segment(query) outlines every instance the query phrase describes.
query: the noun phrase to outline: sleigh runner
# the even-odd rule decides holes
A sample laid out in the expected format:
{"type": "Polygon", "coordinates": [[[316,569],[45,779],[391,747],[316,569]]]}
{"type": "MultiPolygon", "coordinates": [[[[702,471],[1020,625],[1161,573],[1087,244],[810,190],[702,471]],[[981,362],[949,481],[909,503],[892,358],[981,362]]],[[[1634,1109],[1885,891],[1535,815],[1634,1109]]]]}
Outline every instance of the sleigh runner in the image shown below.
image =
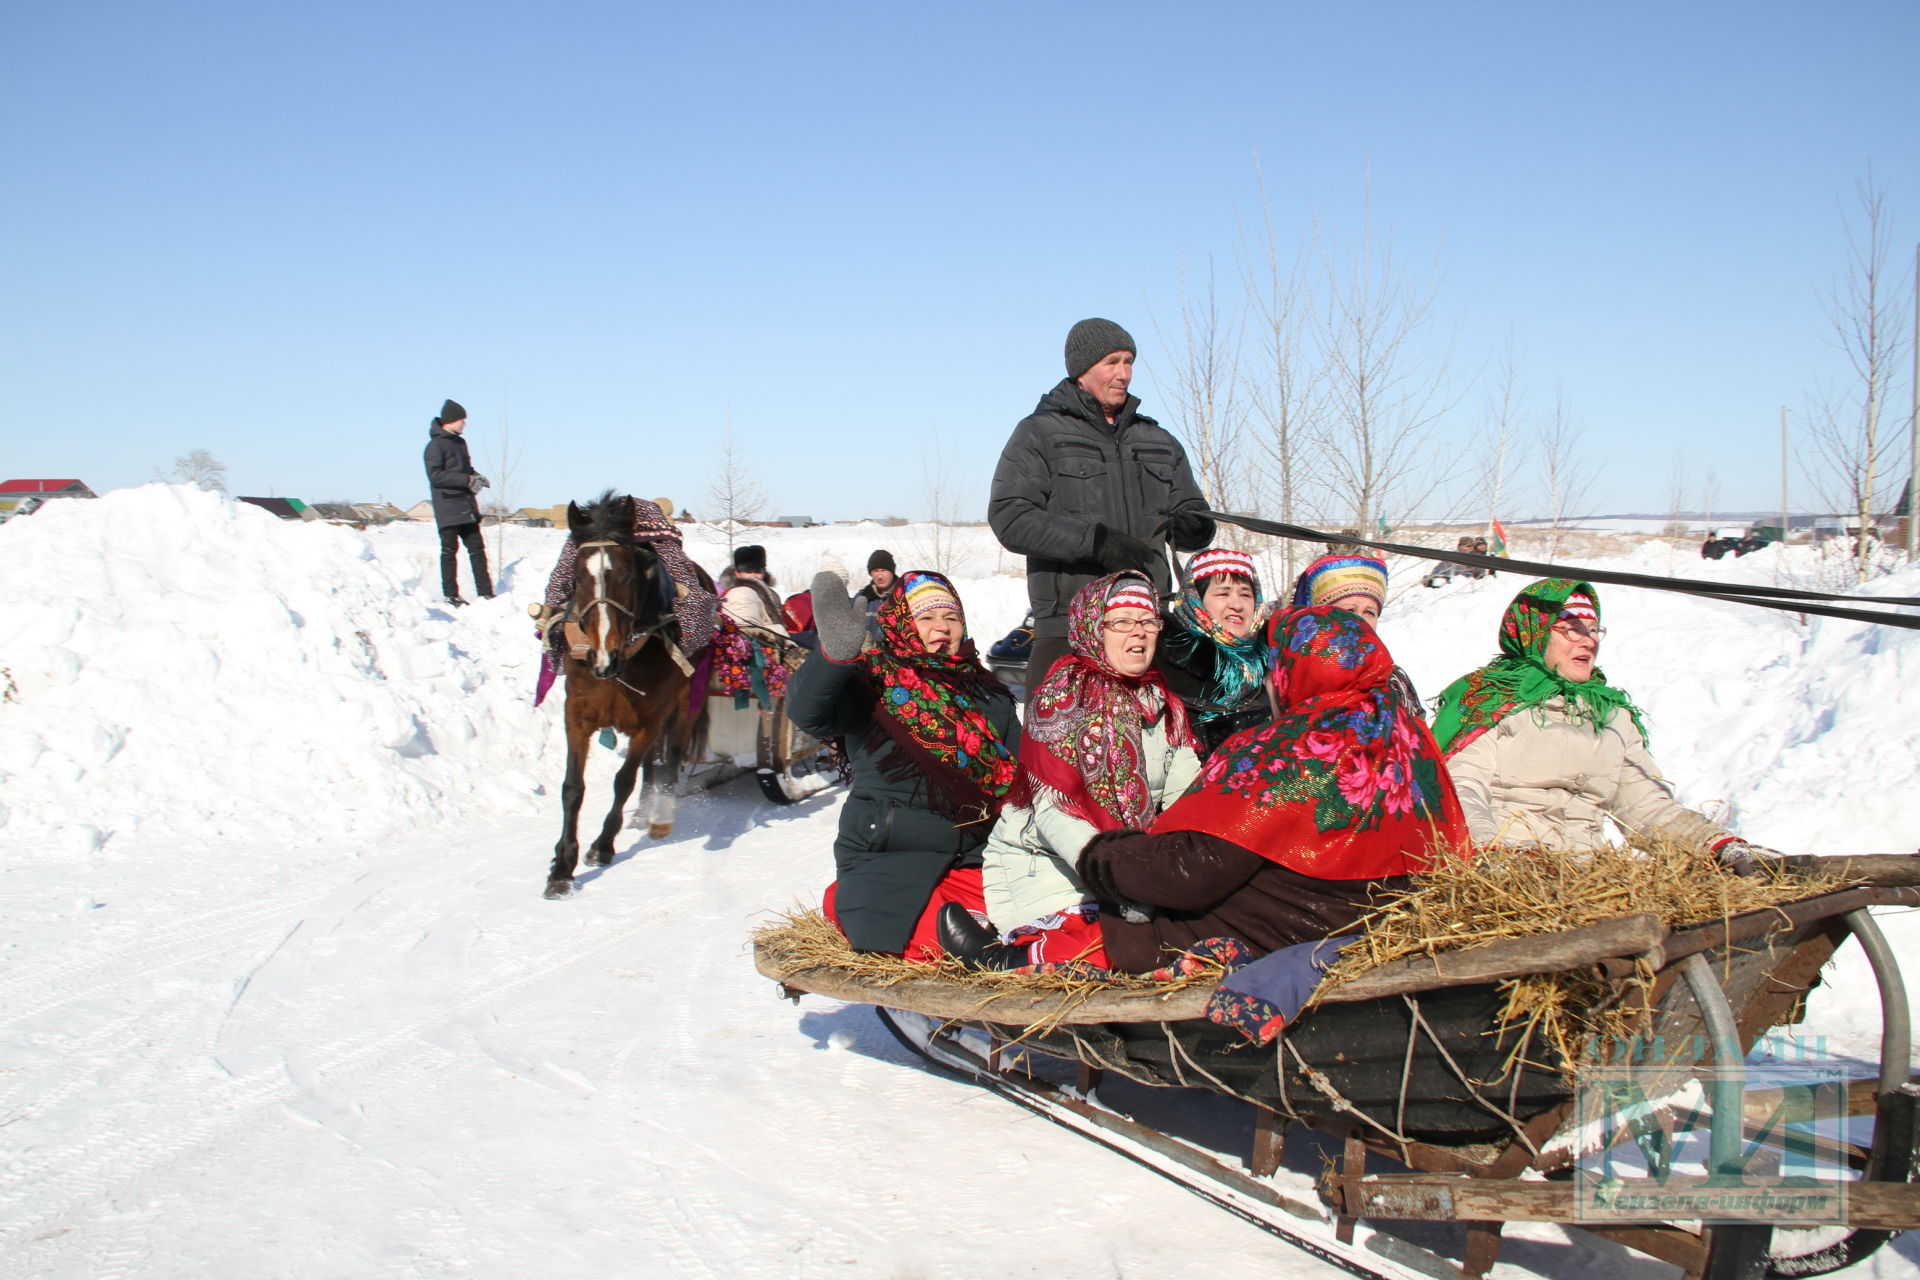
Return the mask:
{"type": "Polygon", "coordinates": [[[877,1006],[890,1029],[920,1055],[1131,1156],[1310,1250],[1377,1274],[1486,1274],[1497,1262],[1504,1223],[1549,1222],[1578,1227],[1704,1277],[1817,1275],[1847,1267],[1920,1220],[1920,1187],[1914,1187],[1917,1091],[1909,1080],[1911,1027],[1903,978],[1868,909],[1920,905],[1920,867],[1913,858],[1793,860],[1842,872],[1853,884],[1782,905],[1673,929],[1648,914],[1381,965],[1326,990],[1271,1043],[1256,1046],[1204,1015],[1217,983],[1192,983],[1171,991],[995,989],[929,977],[879,982],[756,944],[756,966],[793,999],[806,992],[877,1006]],[[1877,982],[1883,1026],[1877,1075],[1824,1085],[1827,1126],[1811,1125],[1802,1092],[1747,1080],[1746,1056],[1770,1028],[1795,1022],[1825,963],[1849,936],[1860,939],[1877,982]],[[1640,999],[1631,1040],[1593,1045],[1577,1064],[1522,1025],[1499,1026],[1499,983],[1547,973],[1583,975],[1606,1000],[1640,999]],[[1194,1088],[1251,1106],[1254,1131],[1244,1170],[1103,1104],[1099,1088],[1108,1073],[1157,1089],[1194,1088]],[[1338,1153],[1312,1189],[1289,1183],[1281,1154],[1290,1129],[1322,1134],[1338,1153]],[[1370,1226],[1407,1220],[1464,1224],[1459,1258],[1444,1258],[1370,1226]],[[1590,1078],[1631,1080],[1637,1105],[1596,1120],[1590,1078]],[[1831,1173],[1825,1180],[1794,1175],[1816,1156],[1831,1173]],[[1369,1156],[1393,1162],[1394,1173],[1369,1167],[1369,1156]]]}

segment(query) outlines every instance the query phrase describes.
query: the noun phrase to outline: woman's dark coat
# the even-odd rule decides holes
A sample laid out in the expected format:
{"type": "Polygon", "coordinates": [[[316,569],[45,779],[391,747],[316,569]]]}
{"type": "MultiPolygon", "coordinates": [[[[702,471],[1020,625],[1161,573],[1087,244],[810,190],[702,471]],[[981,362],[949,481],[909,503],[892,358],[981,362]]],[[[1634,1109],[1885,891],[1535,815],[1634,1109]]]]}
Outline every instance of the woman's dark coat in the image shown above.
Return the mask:
{"type": "MultiPolygon", "coordinates": [[[[815,652],[793,676],[787,691],[787,710],[794,724],[815,737],[843,736],[852,768],[852,784],[841,811],[838,837],[834,846],[837,875],[834,908],[843,932],[854,949],[894,953],[903,951],[936,885],[950,869],[981,865],[980,851],[993,825],[992,818],[963,827],[931,810],[923,777],[888,778],[867,740],[877,698],[858,664],[837,664],[815,652]]],[[[1019,723],[1012,697],[1001,690],[984,709],[991,727],[1010,750],[1017,749],[1019,723]]]]}

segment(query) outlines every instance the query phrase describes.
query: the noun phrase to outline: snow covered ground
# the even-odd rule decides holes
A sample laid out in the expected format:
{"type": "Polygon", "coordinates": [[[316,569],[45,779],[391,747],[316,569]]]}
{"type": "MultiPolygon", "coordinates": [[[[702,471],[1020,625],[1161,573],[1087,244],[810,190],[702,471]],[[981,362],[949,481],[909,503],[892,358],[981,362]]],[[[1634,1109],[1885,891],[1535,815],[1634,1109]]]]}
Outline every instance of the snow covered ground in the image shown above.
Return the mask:
{"type": "MultiPolygon", "coordinates": [[[[744,781],[685,802],[668,841],[626,833],[618,860],[565,902],[542,900],[564,754],[557,703],[531,708],[536,656],[524,607],[540,595],[561,534],[506,529],[497,601],[454,612],[439,604],[433,531],[294,525],[193,490],[157,485],[49,508],[0,527],[0,1183],[0,1277],[137,1277],[1315,1275],[1332,1271],[1083,1139],[912,1064],[867,1009],[809,997],[794,1008],[752,971],[744,935],[763,912],[815,900],[829,873],[838,791],[778,809],[744,781]]],[[[1920,839],[1920,635],[1660,594],[1610,590],[1604,666],[1648,710],[1656,752],[1690,804],[1715,808],[1755,841],[1798,852],[1906,852],[1920,839]]],[[[758,531],[783,590],[799,590],[822,563],[858,571],[874,546],[953,569],[983,645],[1014,624],[1025,606],[1018,566],[983,529],[840,527],[758,531]]],[[[1514,580],[1396,590],[1382,634],[1428,695],[1493,652],[1494,627],[1514,580]]],[[[1504,1273],[1650,1277],[1670,1270],[1584,1236],[1517,1230],[1504,1273]]],[[[1871,1056],[1879,1023],[1864,965],[1849,949],[1817,996],[1808,1029],[1841,1056],[1871,1056]]],[[[1651,542],[1608,567],[1772,583],[1780,549],[1707,563],[1651,542]]],[[[1906,1236],[1855,1275],[1920,1276],[1920,1246],[1906,1236]]],[[[1920,927],[1899,912],[1883,923],[1917,973],[1920,927]]],[[[696,528],[688,550],[712,569],[725,563],[719,538],[696,528]]],[[[1879,594],[1920,594],[1920,571],[1875,583],[1879,594]]]]}

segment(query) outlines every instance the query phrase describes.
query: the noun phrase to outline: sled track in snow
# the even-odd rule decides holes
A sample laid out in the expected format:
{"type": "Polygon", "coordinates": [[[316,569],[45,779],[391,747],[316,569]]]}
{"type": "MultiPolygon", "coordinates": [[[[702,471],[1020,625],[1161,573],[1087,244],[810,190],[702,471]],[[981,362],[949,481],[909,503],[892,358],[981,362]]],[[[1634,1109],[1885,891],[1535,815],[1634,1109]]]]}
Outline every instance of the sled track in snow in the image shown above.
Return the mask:
{"type": "MultiPolygon", "coordinates": [[[[81,1142],[51,1145],[24,1154],[9,1168],[11,1188],[0,1196],[0,1257],[26,1274],[41,1274],[62,1254],[85,1243],[60,1227],[68,1219],[113,1195],[125,1199],[182,1156],[241,1124],[261,1109],[297,1098],[303,1087],[278,1063],[233,1080],[209,1080],[207,1104],[192,1123],[160,1132],[131,1134],[100,1129],[81,1142]]],[[[464,981],[456,1002],[441,1006],[434,1014],[361,1041],[349,1035],[312,1050],[310,1071],[335,1078],[373,1073],[382,1078],[399,1077],[456,1061],[458,1055],[420,1038],[422,1033],[488,1005],[516,998],[566,970],[599,963],[603,957],[646,936],[644,924],[609,925],[607,935],[541,964],[518,955],[506,957],[464,981]]]]}

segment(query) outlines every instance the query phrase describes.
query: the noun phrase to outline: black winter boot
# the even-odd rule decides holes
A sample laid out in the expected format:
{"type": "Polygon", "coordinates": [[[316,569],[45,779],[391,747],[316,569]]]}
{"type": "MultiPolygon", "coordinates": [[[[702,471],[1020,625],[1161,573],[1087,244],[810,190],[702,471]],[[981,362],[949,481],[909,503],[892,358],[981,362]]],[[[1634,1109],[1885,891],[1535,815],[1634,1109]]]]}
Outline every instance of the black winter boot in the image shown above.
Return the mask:
{"type": "Polygon", "coordinates": [[[944,951],[972,967],[985,970],[1010,970],[1029,966],[1026,948],[1009,946],[997,942],[993,933],[977,923],[969,912],[957,903],[946,903],[942,908],[936,920],[936,935],[944,951]]]}

